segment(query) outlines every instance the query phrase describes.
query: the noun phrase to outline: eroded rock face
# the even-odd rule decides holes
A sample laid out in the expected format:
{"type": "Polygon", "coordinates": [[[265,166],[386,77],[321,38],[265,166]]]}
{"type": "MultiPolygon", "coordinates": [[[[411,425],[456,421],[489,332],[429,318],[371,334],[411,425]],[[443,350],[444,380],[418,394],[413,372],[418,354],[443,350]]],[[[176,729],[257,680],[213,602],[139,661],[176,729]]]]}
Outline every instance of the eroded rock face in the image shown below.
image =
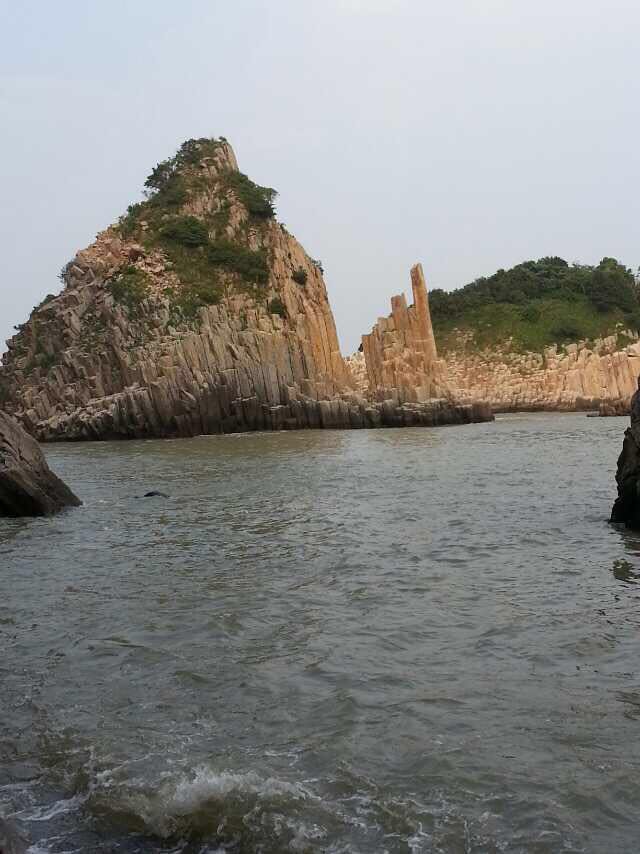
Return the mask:
{"type": "MultiPolygon", "coordinates": [[[[460,349],[446,354],[448,378],[453,395],[460,400],[480,398],[487,400],[495,411],[503,412],[528,410],[555,411],[599,410],[602,415],[628,414],[640,369],[640,344],[637,340],[623,348],[618,347],[617,336],[610,336],[588,343],[582,340],[560,348],[552,346],[539,353],[521,353],[510,350],[507,342],[502,349],[477,352],[470,348],[461,333],[460,349]]],[[[626,338],[638,338],[635,332],[626,330],[626,338]]]]}
{"type": "Polygon", "coordinates": [[[40,516],[51,515],[68,506],[78,506],[81,502],[65,484],[49,469],[43,454],[36,441],[24,431],[14,419],[0,411],[0,516],[40,516]]]}
{"type": "Polygon", "coordinates": [[[348,360],[357,382],[362,390],[367,390],[377,400],[396,397],[403,402],[424,402],[434,398],[450,398],[444,362],[438,359],[434,334],[431,321],[426,284],[421,264],[416,264],[411,270],[413,304],[408,307],[405,295],[399,294],[391,298],[392,313],[388,316],[379,318],[370,333],[362,336],[362,359],[355,355],[348,360]]]}
{"type": "Polygon", "coordinates": [[[249,430],[457,423],[482,417],[483,407],[393,394],[371,397],[359,391],[341,353],[321,267],[273,216],[269,189],[257,187],[239,172],[235,157],[226,140],[195,140],[185,144],[174,159],[158,166],[150,178],[156,194],[137,206],[64,267],[64,291],[45,300],[10,341],[0,371],[0,402],[39,441],[188,436],[249,430]]]}
{"type": "Polygon", "coordinates": [[[611,522],[622,523],[626,524],[628,528],[640,529],[640,379],[638,389],[631,399],[631,426],[625,431],[622,451],[618,460],[616,477],[618,496],[612,509],[611,522]]]}

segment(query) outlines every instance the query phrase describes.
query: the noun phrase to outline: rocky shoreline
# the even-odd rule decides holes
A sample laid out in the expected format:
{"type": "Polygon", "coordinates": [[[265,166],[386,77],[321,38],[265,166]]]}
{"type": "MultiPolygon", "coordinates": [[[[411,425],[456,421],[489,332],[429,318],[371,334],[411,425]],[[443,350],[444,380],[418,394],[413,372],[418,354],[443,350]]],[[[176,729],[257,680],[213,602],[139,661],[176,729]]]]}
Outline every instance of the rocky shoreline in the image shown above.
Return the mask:
{"type": "MultiPolygon", "coordinates": [[[[0,373],[0,404],[40,441],[165,437],[265,430],[459,424],[492,419],[489,406],[467,395],[462,399],[452,395],[436,359],[424,277],[413,268],[415,307],[402,306],[403,337],[392,360],[400,366],[362,393],[342,355],[320,263],[313,260],[273,215],[273,190],[256,186],[240,172],[230,144],[222,140],[189,140],[174,158],[158,166],[147,181],[156,190],[64,267],[62,293],[45,298],[9,342],[0,373]]],[[[377,356],[380,360],[387,344],[379,336],[377,356]]]]}

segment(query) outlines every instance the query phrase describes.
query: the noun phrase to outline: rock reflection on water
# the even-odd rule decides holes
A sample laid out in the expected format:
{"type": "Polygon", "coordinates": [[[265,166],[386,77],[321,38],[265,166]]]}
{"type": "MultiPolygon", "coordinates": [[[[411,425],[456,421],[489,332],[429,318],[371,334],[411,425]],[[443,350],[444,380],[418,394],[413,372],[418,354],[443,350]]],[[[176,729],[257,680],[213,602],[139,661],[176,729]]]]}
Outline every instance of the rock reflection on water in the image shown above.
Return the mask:
{"type": "Polygon", "coordinates": [[[621,438],[620,421],[572,415],[520,415],[458,428],[273,434],[49,447],[50,461],[86,504],[50,520],[0,521],[0,813],[26,825],[40,852],[383,852],[627,853],[636,849],[640,796],[640,676],[637,670],[640,538],[607,523],[621,438]],[[136,500],[150,489],[167,492],[170,500],[136,500]]]}

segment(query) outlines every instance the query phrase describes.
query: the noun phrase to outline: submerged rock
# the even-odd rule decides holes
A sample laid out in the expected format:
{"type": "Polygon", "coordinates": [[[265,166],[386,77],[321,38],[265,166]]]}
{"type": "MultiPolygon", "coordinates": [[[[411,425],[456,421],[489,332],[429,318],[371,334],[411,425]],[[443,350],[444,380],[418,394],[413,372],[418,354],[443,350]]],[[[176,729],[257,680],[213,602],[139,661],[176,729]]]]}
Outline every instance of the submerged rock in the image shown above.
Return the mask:
{"type": "Polygon", "coordinates": [[[631,426],[625,431],[622,451],[618,460],[616,478],[618,490],[618,496],[613,506],[610,522],[625,523],[627,527],[640,530],[640,378],[638,384],[638,389],[631,399],[631,426]]]}
{"type": "MultiPolygon", "coordinates": [[[[81,502],[67,486],[51,471],[37,442],[22,429],[16,420],[0,411],[0,516],[40,516],[53,514],[68,506],[78,506],[81,502]]],[[[0,841],[2,829],[0,824],[0,841]]]]}
{"type": "Polygon", "coordinates": [[[0,854],[26,854],[29,848],[29,840],[25,833],[14,823],[0,817],[0,854]]]}

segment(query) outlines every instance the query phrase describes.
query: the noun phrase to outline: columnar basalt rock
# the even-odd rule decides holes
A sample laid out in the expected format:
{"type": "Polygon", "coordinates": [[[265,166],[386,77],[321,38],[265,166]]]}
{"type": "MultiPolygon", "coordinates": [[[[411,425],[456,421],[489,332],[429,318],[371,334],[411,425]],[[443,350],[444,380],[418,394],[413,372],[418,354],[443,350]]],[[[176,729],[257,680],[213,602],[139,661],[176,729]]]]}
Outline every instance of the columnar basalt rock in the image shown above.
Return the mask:
{"type": "Polygon", "coordinates": [[[391,297],[391,315],[379,318],[370,333],[362,337],[362,348],[366,371],[366,387],[376,399],[398,398],[401,402],[425,402],[435,398],[450,398],[445,365],[438,357],[430,315],[426,284],[421,264],[417,264],[410,270],[414,303],[408,307],[404,294],[391,297]]]}
{"type": "Polygon", "coordinates": [[[24,431],[14,419],[0,411],[0,516],[18,517],[23,516],[45,516],[54,514],[69,506],[78,506],[81,502],[73,493],[50,469],[36,441],[24,431]]]}
{"type": "MultiPolygon", "coordinates": [[[[582,341],[570,344],[560,349],[556,346],[548,347],[541,353],[521,353],[512,351],[508,345],[499,350],[474,351],[461,333],[459,350],[446,353],[448,376],[453,395],[460,400],[480,398],[487,400],[496,412],[531,410],[550,411],[599,410],[602,415],[627,414],[640,370],[640,345],[637,341],[619,349],[617,336],[611,336],[591,342],[582,341]]],[[[637,337],[630,331],[625,331],[625,338],[637,337]]]]}
{"type": "Polygon", "coordinates": [[[171,160],[159,165],[149,179],[156,194],[137,206],[64,267],[64,291],[44,300],[10,342],[0,370],[0,402],[40,441],[185,436],[224,432],[310,428],[342,428],[452,423],[485,419],[487,411],[466,401],[459,405],[434,399],[428,329],[424,330],[424,309],[402,309],[404,336],[414,349],[412,368],[425,389],[420,395],[400,393],[368,396],[359,391],[341,352],[321,268],[273,216],[272,191],[255,185],[239,172],[234,153],[226,140],[191,140],[171,160]]]}
{"type": "Polygon", "coordinates": [[[433,370],[437,360],[437,351],[431,319],[425,278],[421,264],[417,264],[412,267],[410,272],[417,324],[416,333],[416,345],[424,354],[425,370],[433,370]]]}

